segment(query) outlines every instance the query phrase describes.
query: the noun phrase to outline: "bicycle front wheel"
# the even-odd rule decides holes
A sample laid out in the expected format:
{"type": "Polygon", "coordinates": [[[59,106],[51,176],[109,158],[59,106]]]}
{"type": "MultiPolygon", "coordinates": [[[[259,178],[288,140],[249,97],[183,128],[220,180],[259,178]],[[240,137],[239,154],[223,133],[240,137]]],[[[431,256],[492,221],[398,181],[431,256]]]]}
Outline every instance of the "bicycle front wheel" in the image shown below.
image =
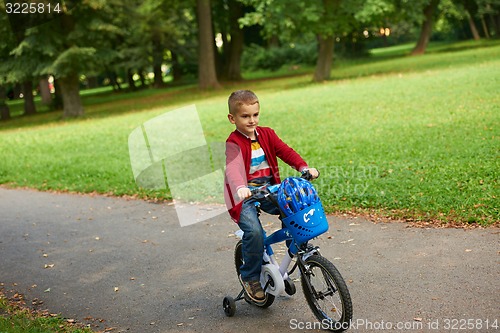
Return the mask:
{"type": "Polygon", "coordinates": [[[327,259],[319,255],[313,255],[305,260],[305,266],[301,271],[301,282],[304,294],[309,306],[318,320],[323,324],[328,323],[328,329],[337,332],[341,332],[349,328],[352,317],[352,304],[350,294],[343,278],[334,265],[327,259]]]}

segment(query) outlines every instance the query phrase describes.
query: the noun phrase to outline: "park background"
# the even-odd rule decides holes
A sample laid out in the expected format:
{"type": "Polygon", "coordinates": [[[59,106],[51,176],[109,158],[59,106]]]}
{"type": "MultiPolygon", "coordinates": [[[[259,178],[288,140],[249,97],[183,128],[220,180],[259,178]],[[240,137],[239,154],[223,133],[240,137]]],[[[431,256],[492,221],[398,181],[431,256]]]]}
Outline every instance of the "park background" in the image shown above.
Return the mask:
{"type": "MultiPolygon", "coordinates": [[[[150,200],[171,200],[168,189],[158,191],[137,187],[131,170],[126,139],[132,130],[151,118],[186,105],[196,104],[208,142],[223,142],[233,128],[226,119],[227,96],[236,89],[253,89],[261,99],[262,125],[269,126],[323,174],[316,184],[328,213],[360,215],[375,219],[394,219],[434,226],[473,226],[499,223],[499,153],[500,3],[492,0],[430,0],[310,1],[258,0],[138,1],[90,0],[82,2],[52,2],[52,15],[7,14],[6,2],[1,4],[0,27],[3,38],[0,44],[0,153],[0,183],[11,187],[135,197],[150,200]]],[[[283,167],[285,176],[294,173],[283,167]]]]}

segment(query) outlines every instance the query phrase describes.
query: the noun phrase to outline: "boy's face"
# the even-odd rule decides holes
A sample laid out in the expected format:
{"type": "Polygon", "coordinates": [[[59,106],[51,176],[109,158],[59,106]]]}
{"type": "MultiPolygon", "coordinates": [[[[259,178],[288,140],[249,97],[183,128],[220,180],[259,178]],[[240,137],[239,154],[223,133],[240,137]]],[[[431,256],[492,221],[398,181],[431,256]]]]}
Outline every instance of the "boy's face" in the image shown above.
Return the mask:
{"type": "Polygon", "coordinates": [[[238,130],[253,139],[255,139],[255,130],[259,122],[260,104],[256,103],[251,105],[242,105],[235,115],[228,114],[228,118],[231,123],[235,125],[238,130]]]}

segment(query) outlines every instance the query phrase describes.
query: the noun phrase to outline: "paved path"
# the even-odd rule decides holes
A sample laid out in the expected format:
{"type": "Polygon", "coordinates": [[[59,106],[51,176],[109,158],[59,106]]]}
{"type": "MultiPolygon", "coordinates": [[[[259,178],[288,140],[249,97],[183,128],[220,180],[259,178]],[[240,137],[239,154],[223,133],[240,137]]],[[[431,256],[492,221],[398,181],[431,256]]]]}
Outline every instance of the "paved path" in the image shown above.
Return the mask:
{"type": "MultiPolygon", "coordinates": [[[[186,227],[180,227],[173,206],[117,198],[45,193],[27,190],[12,190],[0,188],[0,281],[6,291],[14,289],[24,294],[29,302],[36,298],[44,302],[41,307],[91,325],[96,330],[113,327],[116,332],[314,332],[305,328],[316,324],[300,290],[292,297],[282,296],[267,310],[258,309],[243,302],[237,303],[236,317],[226,318],[221,306],[224,295],[237,295],[239,286],[234,270],[232,249],[236,241],[232,233],[236,228],[226,215],[186,227]]],[[[404,223],[373,223],[359,219],[342,219],[330,217],[330,232],[314,243],[320,245],[323,254],[334,262],[348,283],[353,301],[355,326],[351,331],[403,331],[386,328],[406,327],[405,332],[439,332],[465,324],[469,332],[494,332],[490,325],[496,321],[500,326],[500,262],[499,229],[408,229],[404,223]]],[[[263,221],[271,229],[277,226],[272,217],[264,216],[263,221]]]]}

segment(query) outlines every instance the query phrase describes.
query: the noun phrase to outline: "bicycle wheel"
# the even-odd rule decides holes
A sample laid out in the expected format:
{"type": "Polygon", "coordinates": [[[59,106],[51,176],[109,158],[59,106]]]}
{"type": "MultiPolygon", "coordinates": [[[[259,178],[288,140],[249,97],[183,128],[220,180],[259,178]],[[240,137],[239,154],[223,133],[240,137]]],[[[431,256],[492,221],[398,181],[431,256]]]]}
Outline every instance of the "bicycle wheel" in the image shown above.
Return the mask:
{"type": "Polygon", "coordinates": [[[337,332],[341,332],[349,328],[352,317],[352,307],[351,298],[347,287],[341,275],[333,264],[325,258],[319,255],[313,255],[305,260],[306,267],[301,268],[301,282],[304,294],[309,306],[318,320],[330,330],[337,332]]]}
{"type": "MultiPolygon", "coordinates": [[[[242,252],[242,242],[241,240],[236,244],[234,253],[235,259],[235,266],[237,274],[238,278],[240,274],[240,268],[243,264],[244,262],[242,252]]],[[[274,302],[275,296],[268,293],[265,293],[265,300],[260,303],[256,303],[250,300],[246,297],[245,296],[245,300],[249,303],[256,305],[260,307],[265,308],[269,307],[274,302]]]]}

